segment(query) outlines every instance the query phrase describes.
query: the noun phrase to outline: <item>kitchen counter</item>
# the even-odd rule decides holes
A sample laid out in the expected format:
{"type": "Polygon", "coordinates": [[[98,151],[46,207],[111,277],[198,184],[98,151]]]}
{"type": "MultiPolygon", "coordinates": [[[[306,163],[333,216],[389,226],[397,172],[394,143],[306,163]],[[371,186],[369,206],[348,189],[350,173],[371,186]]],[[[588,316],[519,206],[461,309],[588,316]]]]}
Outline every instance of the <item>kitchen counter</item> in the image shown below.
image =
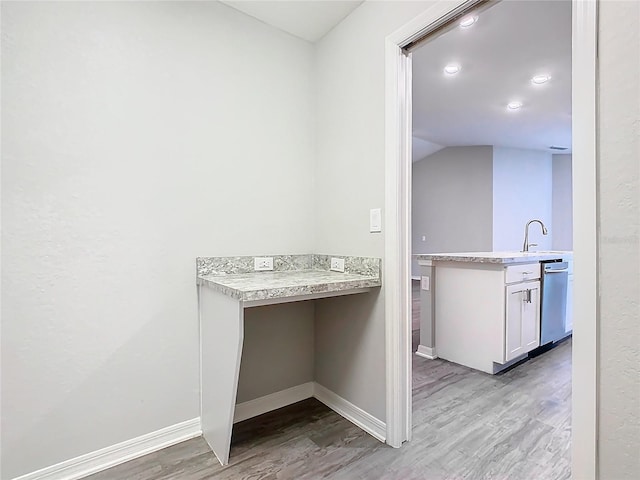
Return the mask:
{"type": "MultiPolygon", "coordinates": [[[[539,301],[541,261],[560,259],[569,263],[569,277],[571,282],[573,266],[573,251],[501,251],[496,252],[465,252],[418,254],[412,256],[420,266],[421,283],[420,296],[420,340],[416,354],[429,359],[442,358],[490,373],[495,373],[521,359],[534,345],[536,321],[532,316],[539,307],[535,302],[539,301]],[[528,299],[526,303],[519,304],[507,301],[516,297],[528,299]],[[521,313],[528,315],[518,327],[515,317],[521,313]],[[533,282],[529,284],[522,284],[522,288],[514,286],[519,282],[533,282]],[[530,308],[530,298],[534,299],[534,309],[530,308]]],[[[571,318],[571,311],[566,315],[571,318]]]]}
{"type": "Polygon", "coordinates": [[[522,252],[509,251],[505,252],[479,252],[445,253],[423,254],[413,255],[413,258],[419,261],[460,262],[484,263],[499,264],[532,263],[559,258],[568,259],[572,259],[574,253],[570,251],[540,251],[522,252]]]}

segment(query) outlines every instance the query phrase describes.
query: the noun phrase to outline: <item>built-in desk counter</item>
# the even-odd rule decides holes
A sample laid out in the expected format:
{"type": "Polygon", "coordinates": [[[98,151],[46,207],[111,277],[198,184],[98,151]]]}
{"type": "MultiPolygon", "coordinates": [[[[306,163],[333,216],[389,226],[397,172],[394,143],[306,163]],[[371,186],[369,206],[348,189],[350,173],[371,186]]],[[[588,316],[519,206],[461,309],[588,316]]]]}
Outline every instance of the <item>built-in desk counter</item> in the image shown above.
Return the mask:
{"type": "Polygon", "coordinates": [[[228,464],[244,333],[244,308],[363,293],[381,286],[381,260],[376,258],[356,257],[336,257],[344,260],[344,272],[330,271],[331,256],[323,255],[283,255],[273,257],[273,271],[254,271],[254,257],[212,257],[198,258],[196,262],[201,343],[201,417],[203,436],[219,460],[223,465],[228,464]]]}
{"type": "Polygon", "coordinates": [[[231,273],[224,273],[205,265],[213,259],[198,259],[202,268],[199,267],[198,284],[208,286],[235,299],[245,302],[245,306],[253,306],[359,293],[381,285],[380,270],[380,259],[353,257],[345,257],[345,273],[328,270],[330,257],[322,255],[301,255],[295,261],[285,262],[281,261],[275,262],[274,270],[279,262],[281,270],[264,272],[246,271],[248,268],[231,269],[231,273]],[[289,267],[296,266],[300,269],[282,268],[283,265],[289,267]]]}

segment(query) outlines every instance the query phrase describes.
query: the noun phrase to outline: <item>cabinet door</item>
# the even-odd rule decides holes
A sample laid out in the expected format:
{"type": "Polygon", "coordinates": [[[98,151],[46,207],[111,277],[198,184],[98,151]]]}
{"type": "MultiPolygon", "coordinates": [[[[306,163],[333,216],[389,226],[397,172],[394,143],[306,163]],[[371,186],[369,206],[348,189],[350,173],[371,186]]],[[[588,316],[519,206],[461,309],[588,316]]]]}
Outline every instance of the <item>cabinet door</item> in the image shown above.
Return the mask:
{"type": "Polygon", "coordinates": [[[540,328],[540,282],[526,282],[507,286],[506,291],[506,313],[505,324],[506,328],[505,361],[509,361],[539,346],[540,328]]]}
{"type": "Polygon", "coordinates": [[[573,274],[568,275],[567,292],[566,314],[565,325],[565,333],[569,333],[572,332],[573,312],[573,274]]]}

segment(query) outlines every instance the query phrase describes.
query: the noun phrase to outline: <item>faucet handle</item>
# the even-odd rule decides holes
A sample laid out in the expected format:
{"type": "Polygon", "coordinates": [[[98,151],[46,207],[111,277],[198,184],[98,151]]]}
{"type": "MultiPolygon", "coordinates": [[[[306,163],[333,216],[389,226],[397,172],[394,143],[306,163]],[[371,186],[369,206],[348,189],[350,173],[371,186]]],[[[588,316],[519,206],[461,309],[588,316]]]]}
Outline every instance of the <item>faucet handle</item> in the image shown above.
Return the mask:
{"type": "Polygon", "coordinates": [[[538,246],[538,244],[536,243],[530,243],[529,242],[528,247],[527,251],[530,247],[538,246]]]}

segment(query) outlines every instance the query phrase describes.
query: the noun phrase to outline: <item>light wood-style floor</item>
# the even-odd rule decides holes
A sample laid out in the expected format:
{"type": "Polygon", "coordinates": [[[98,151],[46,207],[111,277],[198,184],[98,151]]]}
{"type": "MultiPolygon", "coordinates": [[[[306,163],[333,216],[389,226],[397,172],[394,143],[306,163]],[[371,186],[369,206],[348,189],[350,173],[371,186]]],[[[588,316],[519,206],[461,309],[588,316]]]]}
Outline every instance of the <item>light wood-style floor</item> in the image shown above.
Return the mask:
{"type": "MultiPolygon", "coordinates": [[[[571,396],[571,339],[542,354],[502,374],[493,376],[441,360],[428,360],[413,356],[413,440],[397,450],[379,442],[316,400],[310,399],[240,423],[234,427],[230,464],[222,468],[202,438],[190,440],[88,477],[92,480],[232,480],[321,479],[344,480],[477,480],[558,480],[570,478],[571,396]]],[[[419,338],[414,331],[414,344],[419,338]]]]}

